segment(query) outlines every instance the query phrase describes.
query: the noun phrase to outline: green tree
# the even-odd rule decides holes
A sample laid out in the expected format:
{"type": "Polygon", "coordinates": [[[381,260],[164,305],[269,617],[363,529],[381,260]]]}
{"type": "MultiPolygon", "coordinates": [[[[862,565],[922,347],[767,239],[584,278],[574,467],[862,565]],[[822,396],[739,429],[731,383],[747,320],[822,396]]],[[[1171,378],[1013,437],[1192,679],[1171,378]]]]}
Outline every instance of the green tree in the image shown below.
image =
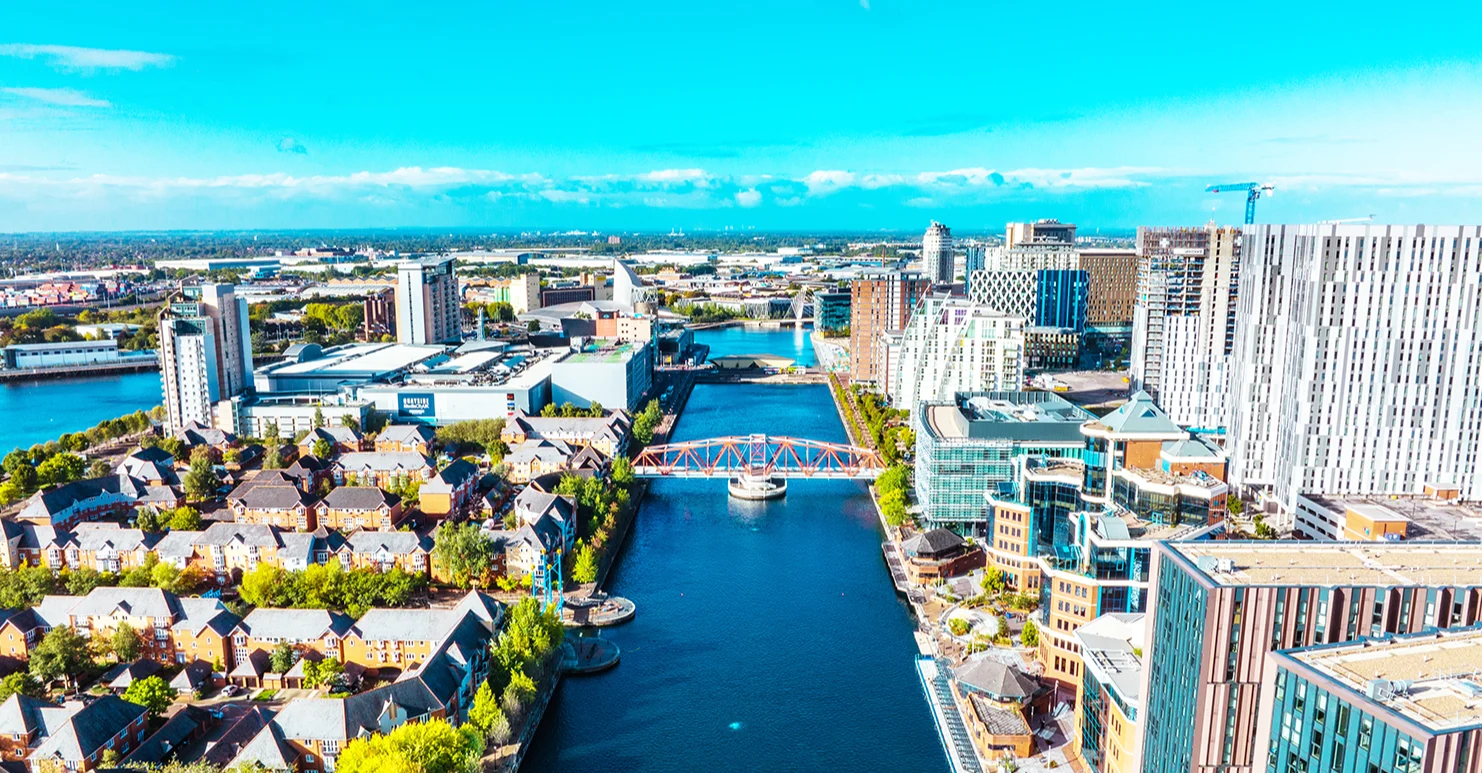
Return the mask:
{"type": "Polygon", "coordinates": [[[263,469],[271,470],[276,469],[283,469],[286,465],[278,445],[274,444],[269,446],[264,455],[263,469]]]}
{"type": "Polygon", "coordinates": [[[134,628],[126,622],[120,622],[111,638],[110,644],[115,657],[120,663],[131,663],[139,659],[144,643],[142,638],[134,628]]]}
{"type": "Polygon", "coordinates": [[[264,432],[264,444],[270,447],[279,445],[281,441],[279,426],[276,421],[267,421],[264,432]]]}
{"type": "Polygon", "coordinates": [[[206,499],[214,495],[220,484],[215,471],[210,449],[203,446],[192,451],[189,470],[183,482],[184,491],[189,497],[199,500],[206,499]]]}
{"type": "Polygon", "coordinates": [[[122,697],[125,700],[145,707],[151,719],[161,716],[175,699],[178,693],[160,676],[150,676],[143,679],[132,682],[126,689],[122,697]]]}
{"type": "Polygon", "coordinates": [[[29,672],[44,684],[64,679],[70,684],[75,684],[76,676],[91,662],[86,641],[69,626],[61,625],[50,630],[32,652],[29,659],[29,672]]]}
{"type": "Polygon", "coordinates": [[[1002,593],[1006,587],[1006,579],[1002,571],[996,567],[988,567],[985,571],[981,584],[983,591],[991,595],[996,595],[1002,593]]]}
{"type": "Polygon", "coordinates": [[[1024,645],[1030,647],[1036,647],[1039,642],[1039,634],[1036,624],[1031,620],[1026,620],[1023,628],[1021,632],[1021,640],[1024,645]]]}
{"type": "Polygon", "coordinates": [[[323,687],[334,689],[343,687],[345,670],[343,665],[333,657],[327,657],[315,662],[308,663],[305,668],[305,686],[310,688],[323,687]]]}
{"type": "Polygon", "coordinates": [[[482,533],[481,527],[473,523],[456,524],[445,520],[437,529],[434,536],[433,560],[440,566],[455,587],[474,587],[489,569],[494,556],[494,543],[482,533]]]}
{"type": "Polygon", "coordinates": [[[576,559],[572,571],[572,579],[579,583],[589,583],[595,581],[598,570],[598,560],[596,552],[590,545],[582,545],[576,552],[576,559]]]}
{"type": "Polygon", "coordinates": [[[94,459],[88,466],[85,476],[88,479],[95,479],[107,477],[113,475],[114,471],[105,459],[94,459]]]}
{"type": "Polygon", "coordinates": [[[0,704],[7,700],[11,695],[18,694],[37,699],[45,698],[47,694],[45,687],[34,677],[27,672],[23,671],[5,676],[0,682],[0,704]]]}
{"type": "Polygon", "coordinates": [[[312,423],[313,428],[317,429],[325,426],[325,418],[321,407],[316,407],[315,412],[313,416],[312,423]]]}
{"type": "Polygon", "coordinates": [[[159,513],[150,506],[142,506],[137,512],[136,522],[135,526],[141,530],[150,533],[156,533],[164,530],[166,524],[159,513]]]}
{"type": "Polygon", "coordinates": [[[36,469],[38,480],[43,486],[67,483],[81,479],[86,470],[86,464],[82,458],[70,453],[63,453],[53,456],[40,464],[36,469]]]}
{"type": "Polygon", "coordinates": [[[510,679],[503,692],[501,701],[504,708],[509,714],[518,715],[534,696],[536,691],[536,686],[532,678],[522,671],[515,671],[510,674],[510,679]]]}
{"type": "Polygon", "coordinates": [[[547,418],[559,416],[559,408],[553,403],[547,403],[541,410],[540,415],[547,418]]]}
{"type": "Polygon", "coordinates": [[[324,460],[330,459],[334,452],[334,445],[328,440],[323,438],[319,438],[312,444],[312,454],[319,459],[324,460]]]}
{"type": "Polygon", "coordinates": [[[445,720],[436,719],[425,722],[407,723],[399,726],[386,735],[378,734],[352,740],[343,749],[336,763],[337,773],[475,773],[479,768],[479,760],[485,749],[485,742],[478,730],[471,726],[455,728],[445,720]]]}
{"type": "Polygon", "coordinates": [[[260,562],[257,567],[245,573],[242,578],[239,591],[242,599],[253,606],[274,607],[288,606],[291,602],[290,594],[292,587],[287,572],[279,567],[260,562]]]}
{"type": "Polygon", "coordinates": [[[205,524],[197,509],[187,506],[182,506],[171,513],[168,523],[168,528],[173,531],[195,531],[203,529],[205,524]]]}
{"type": "Polygon", "coordinates": [[[278,644],[270,654],[270,668],[272,672],[282,674],[292,669],[297,660],[297,653],[293,646],[285,641],[278,644]]]}
{"type": "Polygon", "coordinates": [[[35,490],[39,484],[39,476],[36,469],[28,464],[14,470],[11,474],[11,478],[10,482],[20,488],[23,493],[28,493],[35,490]]]}
{"type": "Polygon", "coordinates": [[[62,581],[68,594],[76,596],[85,596],[97,587],[112,585],[117,579],[112,575],[102,573],[88,567],[80,567],[66,572],[62,581]]]}
{"type": "Polygon", "coordinates": [[[503,714],[498,699],[487,681],[482,682],[476,693],[469,714],[469,722],[488,738],[497,718],[503,714]]]}
{"type": "Polygon", "coordinates": [[[361,431],[361,425],[357,418],[353,415],[348,413],[341,416],[341,425],[349,428],[357,432],[361,431]]]}
{"type": "Polygon", "coordinates": [[[613,482],[619,485],[626,486],[631,484],[635,481],[635,476],[631,460],[624,456],[619,455],[612,458],[610,473],[613,482]]]}
{"type": "Polygon", "coordinates": [[[8,506],[20,500],[25,495],[22,487],[15,482],[11,481],[0,484],[0,506],[8,506]]]}

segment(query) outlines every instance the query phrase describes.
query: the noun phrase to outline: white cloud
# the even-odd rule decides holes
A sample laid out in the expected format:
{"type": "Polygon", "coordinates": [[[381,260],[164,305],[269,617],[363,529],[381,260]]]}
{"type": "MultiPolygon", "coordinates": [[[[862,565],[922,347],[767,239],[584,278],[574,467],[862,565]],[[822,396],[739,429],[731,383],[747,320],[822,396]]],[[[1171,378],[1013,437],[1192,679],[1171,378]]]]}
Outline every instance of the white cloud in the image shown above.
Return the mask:
{"type": "Polygon", "coordinates": [[[825,195],[847,187],[852,187],[856,179],[854,173],[838,170],[817,170],[802,178],[801,182],[806,185],[811,195],[825,195]]]}
{"type": "Polygon", "coordinates": [[[44,59],[55,69],[70,71],[123,70],[138,71],[151,67],[167,67],[174,63],[175,57],[168,54],[116,49],[104,49],[57,45],[17,44],[0,44],[0,55],[26,59],[44,59]]]}
{"type": "Polygon", "coordinates": [[[5,87],[0,88],[0,92],[52,105],[75,107],[97,107],[101,108],[112,107],[108,101],[93,98],[82,92],[74,89],[66,88],[5,87]]]}
{"type": "Polygon", "coordinates": [[[754,189],[745,189],[737,192],[734,197],[737,204],[742,207],[749,208],[758,206],[762,200],[762,194],[758,191],[754,189]]]}

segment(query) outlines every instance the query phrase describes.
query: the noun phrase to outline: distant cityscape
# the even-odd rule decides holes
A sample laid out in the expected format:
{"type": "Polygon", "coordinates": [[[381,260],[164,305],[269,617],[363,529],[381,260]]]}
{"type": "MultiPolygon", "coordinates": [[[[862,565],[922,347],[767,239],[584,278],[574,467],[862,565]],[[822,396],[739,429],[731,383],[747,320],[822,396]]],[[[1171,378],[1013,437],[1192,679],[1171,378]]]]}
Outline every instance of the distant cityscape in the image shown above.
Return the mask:
{"type": "Polygon", "coordinates": [[[766,249],[636,249],[618,234],[419,252],[325,245],[75,268],[1,280],[4,379],[21,383],[158,369],[161,407],[11,452],[5,459],[5,572],[43,571],[48,585],[7,614],[14,674],[66,682],[40,664],[57,628],[112,642],[123,628],[158,632],[132,663],[114,653],[103,686],[168,675],[174,708],[161,728],[125,699],[48,705],[40,691],[9,696],[17,711],[74,711],[64,721],[97,727],[98,746],[61,745],[59,728],[33,734],[11,719],[12,754],[38,773],[55,758],[72,771],[102,768],[104,740],[125,765],[172,759],[158,733],[221,734],[243,740],[203,753],[221,765],[326,770],[361,730],[337,720],[330,735],[306,734],[300,715],[409,708],[482,731],[489,765],[518,763],[561,674],[613,667],[618,651],[573,641],[495,716],[474,695],[521,682],[497,663],[458,654],[497,647],[510,610],[529,603],[553,616],[635,612],[598,592],[650,482],[677,475],[729,477],[731,497],[761,501],[793,495],[781,479],[829,476],[870,480],[892,583],[916,616],[917,670],[950,767],[1131,771],[1471,770],[1478,758],[1474,630],[1482,614],[1482,387],[1482,227],[1339,223],[1138,228],[1128,239],[1080,237],[1076,225],[1048,218],[966,238],[934,220],[918,238],[788,237],[766,249]],[[670,437],[693,390],[828,385],[849,444],[765,435],[678,442],[670,437]],[[411,592],[373,592],[354,614],[286,608],[263,584],[298,582],[317,568],[394,578],[411,592]],[[710,352],[710,333],[792,332],[811,360],[767,350],[710,352]],[[274,704],[214,726],[189,695],[229,698],[242,689],[274,704]]]}

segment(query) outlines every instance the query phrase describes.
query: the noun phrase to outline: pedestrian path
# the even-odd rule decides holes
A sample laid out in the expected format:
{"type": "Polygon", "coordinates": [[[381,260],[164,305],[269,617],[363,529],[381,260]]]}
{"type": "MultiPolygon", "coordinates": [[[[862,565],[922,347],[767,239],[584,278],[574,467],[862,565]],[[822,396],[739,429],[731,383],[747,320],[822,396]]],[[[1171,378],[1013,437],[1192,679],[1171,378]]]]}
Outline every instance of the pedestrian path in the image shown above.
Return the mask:
{"type": "Polygon", "coordinates": [[[957,707],[946,671],[948,667],[945,661],[923,655],[916,658],[916,666],[933,712],[938,731],[955,773],[983,773],[967,727],[957,707]]]}

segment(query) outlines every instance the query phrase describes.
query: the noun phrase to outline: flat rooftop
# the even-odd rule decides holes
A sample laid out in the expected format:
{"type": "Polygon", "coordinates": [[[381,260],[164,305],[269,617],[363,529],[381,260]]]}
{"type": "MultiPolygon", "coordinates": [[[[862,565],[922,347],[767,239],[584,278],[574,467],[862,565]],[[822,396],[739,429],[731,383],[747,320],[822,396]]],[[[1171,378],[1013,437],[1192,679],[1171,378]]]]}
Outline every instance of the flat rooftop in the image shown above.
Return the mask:
{"type": "Polygon", "coordinates": [[[392,344],[377,343],[373,344],[349,344],[327,350],[322,358],[270,368],[276,376],[322,374],[327,376],[375,373],[389,373],[409,367],[446,352],[446,347],[434,345],[392,344]]]}
{"type": "Polygon", "coordinates": [[[1303,493],[1302,497],[1341,515],[1348,507],[1377,520],[1393,520],[1397,517],[1408,522],[1407,540],[1482,541],[1482,510],[1473,505],[1448,502],[1421,496],[1381,496],[1359,497],[1332,496],[1303,493]]]}
{"type": "Polygon", "coordinates": [[[1081,425],[1096,417],[1050,392],[1006,392],[961,393],[953,403],[923,403],[927,428],[937,437],[947,439],[1019,440],[1084,443],[1084,439],[1079,430],[1081,425]]]}
{"type": "Polygon", "coordinates": [[[1224,586],[1279,585],[1340,586],[1440,586],[1465,587],[1482,585],[1482,542],[1405,542],[1397,543],[1276,541],[1265,542],[1217,541],[1166,543],[1166,549],[1182,555],[1193,564],[1214,584],[1224,586]]]}
{"type": "Polygon", "coordinates": [[[625,362],[632,357],[638,347],[632,343],[623,343],[618,345],[590,350],[574,352],[562,360],[562,364],[580,365],[585,364],[615,364],[625,362]]]}
{"type": "Polygon", "coordinates": [[[1295,651],[1285,655],[1340,683],[1377,704],[1435,731],[1444,731],[1482,723],[1482,633],[1482,629],[1466,630],[1362,641],[1338,646],[1295,651]],[[1386,680],[1392,684],[1376,684],[1374,680],[1386,680]]]}

